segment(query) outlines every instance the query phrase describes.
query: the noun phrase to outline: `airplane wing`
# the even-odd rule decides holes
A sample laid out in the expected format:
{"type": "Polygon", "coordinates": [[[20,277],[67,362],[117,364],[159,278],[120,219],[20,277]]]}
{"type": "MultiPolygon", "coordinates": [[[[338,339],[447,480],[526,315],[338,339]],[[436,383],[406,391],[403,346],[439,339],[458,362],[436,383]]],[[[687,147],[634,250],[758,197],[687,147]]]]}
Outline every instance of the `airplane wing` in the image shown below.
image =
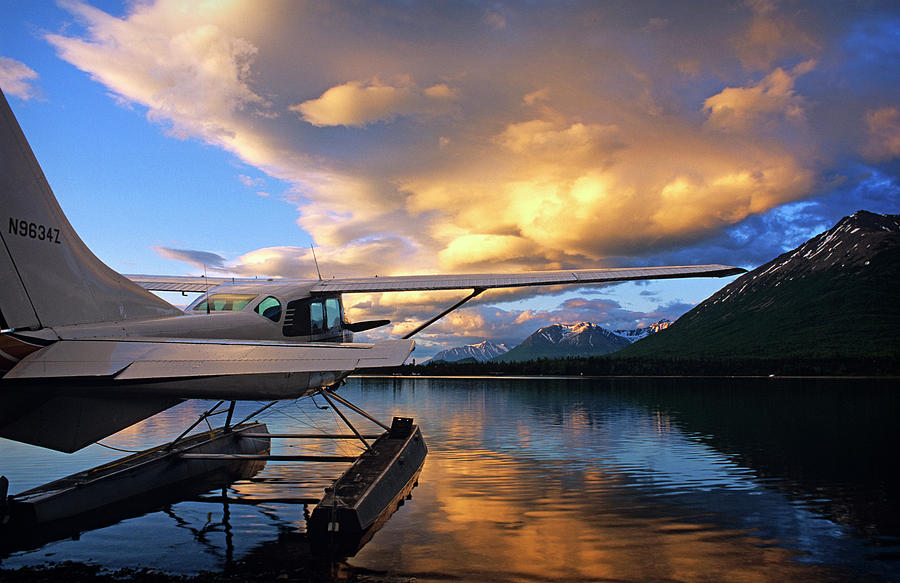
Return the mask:
{"type": "MultiPolygon", "coordinates": [[[[314,284],[310,291],[314,293],[363,293],[409,291],[425,291],[471,289],[488,289],[533,286],[601,284],[636,280],[699,277],[722,277],[744,273],[744,269],[723,265],[694,265],[629,268],[609,268],[512,273],[421,275],[323,279],[314,284]]],[[[240,284],[264,281],[276,281],[287,283],[294,281],[309,283],[311,280],[212,277],[128,275],[130,279],[150,291],[169,291],[204,292],[218,285],[230,283],[240,284]]]]}
{"type": "Polygon", "coordinates": [[[6,438],[70,453],[189,398],[271,400],[299,398],[338,381],[357,368],[401,365],[415,346],[411,340],[387,340],[372,344],[328,344],[167,339],[118,339],[59,340],[24,357],[3,376],[3,389],[0,393],[0,437],[6,438]]]}
{"type": "MultiPolygon", "coordinates": [[[[364,343],[298,343],[146,338],[142,339],[92,339],[60,340],[25,357],[2,377],[7,380],[81,378],[105,378],[112,381],[181,381],[220,376],[288,375],[295,373],[331,373],[344,374],[359,368],[401,365],[413,350],[414,342],[409,340],[385,340],[374,344],[364,343]]],[[[241,391],[242,383],[236,382],[231,390],[219,381],[214,383],[215,395],[191,394],[191,390],[204,391],[200,382],[179,390],[177,396],[183,398],[200,397],[264,399],[270,397],[257,388],[248,395],[227,394],[241,391]]],[[[271,397],[286,398],[298,396],[297,392],[305,388],[294,381],[285,390],[292,392],[271,397]]]]}
{"type": "Polygon", "coordinates": [[[613,268],[528,272],[513,274],[477,274],[398,276],[322,280],[310,290],[316,292],[365,293],[399,291],[425,291],[467,289],[490,289],[533,286],[595,284],[647,279],[723,276],[743,273],[743,269],[720,265],[699,265],[640,268],[613,268]]]}

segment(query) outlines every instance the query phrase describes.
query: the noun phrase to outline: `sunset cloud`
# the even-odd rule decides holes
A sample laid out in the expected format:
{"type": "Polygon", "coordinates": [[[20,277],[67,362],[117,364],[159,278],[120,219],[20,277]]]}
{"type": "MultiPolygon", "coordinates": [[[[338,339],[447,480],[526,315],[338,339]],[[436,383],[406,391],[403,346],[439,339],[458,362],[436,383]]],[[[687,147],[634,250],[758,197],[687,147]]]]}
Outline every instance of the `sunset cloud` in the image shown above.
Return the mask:
{"type": "Polygon", "coordinates": [[[885,107],[867,112],[865,116],[865,124],[868,135],[868,140],[864,152],[867,157],[874,160],[887,160],[900,157],[900,110],[896,107],[885,107]]]}
{"type": "Polygon", "coordinates": [[[33,84],[38,78],[38,74],[25,64],[13,59],[0,56],[0,85],[6,95],[13,96],[26,100],[33,98],[37,95],[37,91],[33,84]]]}
{"type": "Polygon", "coordinates": [[[765,71],[781,58],[795,56],[807,55],[819,51],[820,47],[811,33],[804,29],[792,18],[779,10],[778,2],[771,0],[745,0],[744,5],[751,11],[752,16],[748,25],[733,41],[738,57],[746,68],[765,71]]]}
{"type": "Polygon", "coordinates": [[[427,115],[445,111],[455,97],[455,91],[445,84],[439,84],[423,89],[418,88],[408,82],[391,85],[375,81],[365,83],[352,81],[329,89],[319,97],[290,107],[291,111],[299,113],[304,120],[315,126],[361,126],[380,121],[390,121],[399,116],[427,115]]]}
{"type": "MultiPolygon", "coordinates": [[[[741,245],[756,245],[762,236],[740,240],[732,234],[786,205],[806,200],[855,175],[847,167],[893,160],[900,155],[900,114],[879,85],[857,83],[846,64],[857,9],[846,5],[829,17],[814,4],[759,1],[712,5],[688,15],[663,3],[641,5],[627,11],[595,3],[448,6],[332,3],[327,7],[274,0],[263,9],[243,2],[189,3],[176,0],[135,3],[120,17],[76,1],[63,4],[79,24],[45,36],[61,57],[87,73],[117,99],[146,108],[147,116],[178,137],[197,139],[227,151],[250,168],[238,177],[248,188],[260,187],[259,172],[285,184],[257,202],[283,200],[302,240],[314,239],[322,273],[331,276],[566,268],[637,264],[690,252],[690,262],[741,261],[741,245]],[[730,241],[729,246],[702,245],[710,241],[730,241]],[[833,105],[852,88],[853,96],[833,105]]],[[[266,242],[223,259],[222,266],[235,274],[304,277],[316,275],[308,248],[266,242]]],[[[412,295],[415,306],[390,298],[357,298],[354,316],[381,309],[395,316],[400,330],[439,301],[412,295]]],[[[463,319],[447,320],[433,333],[486,331],[530,315],[491,312],[481,303],[463,319]]],[[[897,59],[895,53],[866,50],[859,58],[874,61],[897,59]]],[[[170,249],[161,253],[198,266],[197,255],[170,249]]],[[[599,305],[585,304],[585,312],[604,313],[599,305]]]]}
{"type": "MultiPolygon", "coordinates": [[[[559,128],[552,122],[538,119],[509,125],[496,139],[499,144],[517,154],[524,154],[541,159],[555,159],[564,158],[586,162],[597,162],[621,145],[618,128],[596,124],[587,125],[582,123],[574,123],[567,127],[559,128]]],[[[526,101],[536,97],[532,94],[525,97],[526,101]]]]}
{"type": "Polygon", "coordinates": [[[500,30],[505,29],[507,24],[505,16],[500,11],[493,9],[487,9],[484,14],[483,19],[486,24],[495,30],[500,30]]]}
{"type": "Polygon", "coordinates": [[[729,87],[704,101],[704,110],[709,113],[707,124],[714,128],[733,131],[741,131],[775,122],[784,122],[797,123],[805,121],[804,97],[796,93],[794,89],[796,78],[811,71],[815,66],[815,61],[810,60],[800,64],[789,71],[777,68],[757,83],[746,87],[739,88],[729,87]]]}
{"type": "Polygon", "coordinates": [[[147,107],[149,118],[172,124],[172,131],[181,137],[198,136],[223,146],[237,134],[232,120],[250,105],[263,105],[265,100],[251,89],[248,83],[251,65],[258,49],[247,40],[228,33],[218,23],[208,21],[207,16],[219,21],[227,20],[234,10],[233,3],[223,3],[214,7],[198,5],[197,10],[181,11],[177,2],[162,2],[157,5],[137,4],[127,20],[120,20],[82,2],[69,2],[64,5],[85,23],[87,34],[85,38],[48,34],[45,38],[57,48],[61,57],[79,67],[119,96],[147,107]]]}
{"type": "MultiPolygon", "coordinates": [[[[453,50],[441,54],[442,78],[420,84],[424,69],[370,68],[369,81],[342,80],[311,99],[285,103],[285,89],[258,87],[255,70],[279,69],[292,88],[291,61],[266,47],[279,45],[278,27],[268,36],[259,30],[275,23],[251,19],[255,27],[244,27],[240,5],[206,6],[185,20],[175,17],[180,3],[170,1],[137,6],[124,20],[84,5],[73,3],[73,12],[87,23],[85,38],[48,36],[60,53],[122,96],[147,106],[152,118],[168,120],[180,134],[193,135],[236,153],[242,160],[296,186],[286,197],[299,211],[298,223],[324,248],[334,247],[335,265],[369,266],[358,250],[368,247],[383,271],[495,268],[516,269],[605,264],[604,257],[644,253],[707,234],[810,192],[815,171],[806,166],[807,151],[793,152],[777,141],[747,141],[742,134],[763,120],[798,122],[805,118],[804,97],[795,90],[795,79],[814,68],[811,59],[789,69],[776,68],[757,82],[725,89],[705,99],[706,124],[674,116],[646,117],[644,100],[621,100],[621,87],[598,85],[563,59],[550,68],[526,54],[545,48],[536,36],[520,58],[506,54],[501,63],[508,79],[525,72],[536,79],[526,90],[515,82],[489,87],[482,82],[497,76],[491,61],[454,60],[453,50]],[[401,241],[405,255],[384,255],[383,240],[401,241]],[[286,129],[284,110],[303,119],[292,136],[286,129]],[[734,134],[730,139],[705,134],[710,126],[734,134]],[[417,120],[415,127],[393,124],[403,117],[417,120]],[[334,133],[339,127],[356,129],[353,135],[334,133]],[[553,88],[566,78],[568,94],[553,88]],[[338,261],[340,254],[357,255],[357,259],[338,261]],[[385,265],[384,257],[397,257],[397,264],[385,265]]],[[[305,51],[302,42],[295,49],[318,63],[320,72],[332,69],[328,50],[305,51]]],[[[635,27],[645,33],[667,32],[673,24],[653,16],[635,27]]],[[[647,95],[650,77],[633,72],[621,79],[647,95]]],[[[370,47],[402,64],[405,58],[391,43],[370,47]]],[[[335,40],[356,33],[352,19],[332,32],[335,40]]],[[[774,18],[774,9],[755,6],[756,13],[774,18]]],[[[600,68],[597,79],[620,71],[600,68]]],[[[312,32],[315,22],[303,22],[301,27],[312,32]]]]}

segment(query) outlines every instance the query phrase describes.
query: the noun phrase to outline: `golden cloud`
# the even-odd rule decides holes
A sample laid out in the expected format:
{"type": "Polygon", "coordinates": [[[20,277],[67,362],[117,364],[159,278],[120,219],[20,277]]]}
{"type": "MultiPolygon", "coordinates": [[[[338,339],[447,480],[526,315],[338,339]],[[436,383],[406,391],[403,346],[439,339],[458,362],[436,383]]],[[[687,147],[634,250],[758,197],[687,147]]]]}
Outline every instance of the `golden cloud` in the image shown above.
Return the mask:
{"type": "Polygon", "coordinates": [[[422,176],[403,184],[408,211],[425,216],[439,214],[444,221],[435,221],[431,236],[443,245],[438,254],[441,269],[470,270],[496,264],[509,268],[544,268],[576,261],[596,264],[611,255],[632,253],[696,237],[803,196],[815,184],[815,173],[778,142],[721,137],[684,124],[634,123],[626,130],[604,124],[562,124],[554,120],[532,120],[509,124],[490,141],[497,147],[480,149],[480,165],[422,176]]]}
{"type": "MultiPolygon", "coordinates": [[[[807,99],[797,89],[797,79],[813,69],[815,45],[769,3],[751,2],[749,11],[728,10],[731,27],[709,27],[694,50],[686,50],[675,23],[642,14],[631,37],[619,21],[588,27],[578,6],[554,11],[556,26],[547,28],[546,7],[460,10],[423,43],[417,26],[397,27],[390,6],[374,12],[335,6],[327,12],[287,1],[264,10],[239,2],[194,3],[164,0],[134,4],[121,19],[77,2],[65,6],[85,23],[85,36],[48,35],[62,57],[82,69],[122,99],[147,106],[150,119],[167,122],[178,135],[196,137],[233,153],[246,163],[290,184],[282,198],[297,208],[297,224],[315,240],[323,276],[594,267],[622,263],[712,235],[748,217],[809,195],[817,182],[819,155],[807,99]],[[776,67],[783,56],[801,54],[808,59],[792,67],[776,67]],[[736,29],[745,33],[739,43],[730,37],[736,29]],[[728,53],[713,56],[706,43],[728,53]],[[748,74],[737,62],[761,72],[748,74]],[[506,44],[513,31],[518,42],[506,44]]],[[[307,248],[284,246],[249,251],[229,265],[237,275],[316,276],[307,248]]],[[[897,156],[897,108],[885,108],[868,113],[869,157],[897,156]]],[[[411,297],[396,321],[404,325],[440,302],[411,297]]],[[[354,318],[367,310],[392,312],[401,299],[360,298],[354,318]]],[[[450,323],[472,331],[480,326],[473,317],[450,323]]]]}
{"type": "Polygon", "coordinates": [[[526,238],[508,235],[474,234],[467,234],[454,238],[439,254],[439,263],[450,268],[499,260],[506,260],[532,256],[533,249],[530,241],[526,238]]]}
{"type": "MultiPolygon", "coordinates": [[[[602,265],[609,256],[647,252],[702,235],[807,193],[815,179],[801,158],[777,141],[748,140],[743,134],[761,118],[801,120],[804,100],[794,89],[794,80],[814,67],[810,60],[789,70],[777,69],[755,84],[728,88],[704,102],[709,117],[704,126],[671,116],[647,117],[641,104],[653,80],[632,64],[626,78],[641,99],[618,101],[619,87],[583,83],[585,69],[555,63],[542,66],[533,59],[505,56],[501,66],[509,73],[528,70],[529,88],[521,91],[516,83],[493,84],[489,100],[478,80],[493,69],[445,73],[440,81],[420,85],[412,81],[422,70],[333,83],[319,97],[283,107],[301,114],[308,124],[291,136],[291,123],[271,119],[273,104],[261,96],[282,93],[278,88],[255,89],[253,67],[289,72],[292,61],[266,49],[279,25],[257,11],[243,24],[248,12],[237,4],[207,5],[181,19],[183,5],[173,1],[137,6],[122,20],[80,3],[70,8],[88,24],[88,38],[48,36],[63,56],[121,95],[147,106],[153,119],[169,119],[180,132],[197,136],[237,154],[242,160],[295,185],[296,194],[289,197],[299,210],[298,224],[313,236],[336,271],[353,268],[389,273],[486,268],[490,270],[602,265]],[[335,148],[316,151],[316,136],[334,126],[362,127],[346,142],[336,142],[357,157],[335,158],[335,148]],[[402,116],[418,116],[416,135],[395,135],[382,125],[377,140],[365,136],[367,126],[402,116]],[[387,252],[384,242],[400,243],[400,253],[387,252]],[[709,133],[709,128],[727,130],[731,136],[709,133]]],[[[245,270],[263,270],[269,275],[298,273],[297,257],[285,250],[277,256],[264,250],[243,256],[245,270]]],[[[303,53],[329,70],[327,50],[303,53]]],[[[435,62],[453,71],[453,54],[447,53],[435,62]]],[[[372,47],[388,55],[391,46],[372,47]]]]}
{"type": "Polygon", "coordinates": [[[874,161],[882,161],[900,157],[900,110],[896,107],[885,107],[868,111],[865,115],[865,124],[868,137],[868,141],[863,150],[865,156],[874,161]]]}
{"type": "Polygon", "coordinates": [[[445,84],[439,84],[423,89],[416,87],[407,79],[391,86],[374,80],[367,83],[352,81],[330,88],[318,98],[293,105],[289,109],[300,114],[303,119],[315,126],[355,126],[359,127],[379,121],[390,121],[401,115],[425,115],[447,110],[447,106],[456,96],[456,92],[445,84]]]}
{"type": "Polygon", "coordinates": [[[744,131],[756,128],[772,120],[778,121],[799,122],[805,121],[804,98],[794,92],[796,78],[812,70],[815,66],[815,61],[811,60],[803,62],[789,71],[778,68],[753,85],[741,88],[729,87],[704,101],[704,110],[710,114],[706,125],[714,128],[731,131],[744,131]]]}

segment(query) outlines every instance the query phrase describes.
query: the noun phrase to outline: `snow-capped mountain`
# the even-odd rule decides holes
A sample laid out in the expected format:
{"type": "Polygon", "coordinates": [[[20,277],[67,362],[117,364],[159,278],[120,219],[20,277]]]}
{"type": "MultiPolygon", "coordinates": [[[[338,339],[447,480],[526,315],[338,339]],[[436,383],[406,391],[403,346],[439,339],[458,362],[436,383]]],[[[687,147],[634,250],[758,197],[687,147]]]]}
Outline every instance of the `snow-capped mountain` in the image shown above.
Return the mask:
{"type": "Polygon", "coordinates": [[[732,282],[680,318],[663,334],[657,334],[624,350],[615,356],[638,357],[649,356],[699,358],[767,358],[780,359],[801,358],[837,361],[843,358],[890,358],[900,355],[900,305],[897,282],[900,277],[900,215],[879,215],[864,210],[842,219],[833,227],[732,282]]]}
{"type": "Polygon", "coordinates": [[[508,352],[494,359],[507,362],[530,360],[541,358],[554,358],[601,355],[610,353],[629,345],[631,341],[590,322],[582,322],[574,324],[557,324],[541,328],[508,352]]]}
{"type": "Polygon", "coordinates": [[[585,322],[574,324],[559,324],[541,328],[515,348],[523,347],[509,359],[502,357],[511,350],[507,345],[494,343],[488,340],[475,344],[457,347],[439,352],[430,359],[431,362],[454,362],[466,359],[472,359],[482,362],[494,359],[499,360],[527,360],[521,356],[526,353],[536,355],[528,358],[544,358],[564,356],[577,356],[601,354],[607,354],[668,327],[672,322],[665,319],[644,327],[633,329],[622,329],[611,332],[593,323],[585,322]]]}
{"type": "Polygon", "coordinates": [[[430,359],[433,362],[442,361],[451,362],[465,359],[472,358],[480,362],[484,362],[509,351],[509,347],[504,344],[497,344],[485,339],[482,343],[457,347],[439,352],[430,359]]]}
{"type": "Polygon", "coordinates": [[[698,307],[698,312],[705,308],[704,304],[712,305],[736,300],[783,284],[789,281],[806,278],[813,274],[831,270],[838,272],[851,272],[867,269],[874,254],[891,246],[896,246],[900,227],[900,215],[881,215],[861,210],[840,220],[833,228],[814,237],[795,249],[746,274],[714,295],[698,307]]]}
{"type": "Polygon", "coordinates": [[[650,325],[633,329],[618,329],[613,331],[613,333],[626,339],[632,343],[645,338],[650,335],[666,328],[672,324],[671,320],[664,319],[650,325]]]}

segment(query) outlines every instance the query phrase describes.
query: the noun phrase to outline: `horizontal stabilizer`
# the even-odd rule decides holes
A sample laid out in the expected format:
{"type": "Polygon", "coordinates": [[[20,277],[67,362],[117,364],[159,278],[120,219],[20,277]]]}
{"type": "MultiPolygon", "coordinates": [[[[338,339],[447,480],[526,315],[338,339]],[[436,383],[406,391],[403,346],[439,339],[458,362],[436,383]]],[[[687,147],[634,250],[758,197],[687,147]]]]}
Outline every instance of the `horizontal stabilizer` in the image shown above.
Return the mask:
{"type": "Polygon", "coordinates": [[[403,363],[411,352],[414,345],[410,340],[387,340],[372,344],[338,344],[334,343],[304,344],[268,342],[215,341],[174,339],[106,340],[61,340],[26,357],[5,375],[4,379],[39,379],[73,377],[111,377],[116,381],[187,378],[213,376],[350,371],[361,368],[397,366],[403,363]]]}

